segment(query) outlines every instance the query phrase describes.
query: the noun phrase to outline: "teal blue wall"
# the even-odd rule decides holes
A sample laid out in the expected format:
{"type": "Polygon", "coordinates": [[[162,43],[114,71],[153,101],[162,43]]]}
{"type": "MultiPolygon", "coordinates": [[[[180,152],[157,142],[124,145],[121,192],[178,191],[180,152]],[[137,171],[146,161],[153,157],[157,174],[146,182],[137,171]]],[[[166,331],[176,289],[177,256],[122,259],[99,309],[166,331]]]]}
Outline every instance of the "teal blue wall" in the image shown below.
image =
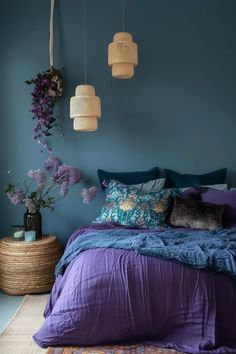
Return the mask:
{"type": "MultiPolygon", "coordinates": [[[[235,156],[236,138],[236,0],[126,0],[126,30],[131,32],[139,46],[139,66],[136,70],[134,79],[122,81],[112,79],[110,69],[107,65],[107,47],[114,33],[121,30],[121,0],[87,0],[88,28],[88,81],[92,83],[102,100],[102,115],[97,133],[79,133],[73,131],[72,122],[69,118],[69,97],[73,95],[76,84],[83,83],[82,21],[82,0],[57,0],[55,15],[56,36],[55,41],[55,63],[57,67],[65,66],[66,94],[60,105],[64,137],[54,138],[54,148],[58,155],[68,163],[81,168],[87,176],[87,183],[98,184],[96,173],[97,167],[115,171],[145,169],[155,166],[172,168],[182,172],[202,173],[223,167],[228,167],[228,181],[236,186],[236,160],[235,156]]],[[[2,191],[9,177],[6,172],[10,169],[15,172],[15,181],[20,180],[28,169],[39,168],[45,157],[33,139],[31,115],[28,110],[30,106],[30,88],[23,83],[48,66],[48,29],[50,1],[14,0],[10,1],[0,0],[0,151],[0,236],[7,234],[11,224],[21,223],[24,207],[12,207],[2,191]]],[[[55,213],[43,212],[45,231],[54,233],[65,241],[77,226],[91,222],[98,215],[104,197],[101,192],[91,206],[84,206],[80,197],[67,198],[57,204],[55,213]]]]}

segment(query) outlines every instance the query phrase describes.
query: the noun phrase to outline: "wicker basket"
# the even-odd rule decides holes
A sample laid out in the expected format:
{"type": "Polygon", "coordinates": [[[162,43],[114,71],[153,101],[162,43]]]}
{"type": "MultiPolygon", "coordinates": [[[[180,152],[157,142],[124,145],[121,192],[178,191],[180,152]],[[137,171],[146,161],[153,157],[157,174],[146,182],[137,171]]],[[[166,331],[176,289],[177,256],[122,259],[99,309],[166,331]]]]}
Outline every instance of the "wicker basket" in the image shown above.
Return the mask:
{"type": "Polygon", "coordinates": [[[14,241],[9,237],[3,238],[0,242],[0,288],[6,293],[12,295],[19,295],[28,294],[49,292],[51,289],[55,280],[54,275],[55,266],[62,255],[62,248],[55,236],[47,235],[34,242],[14,241]]]}

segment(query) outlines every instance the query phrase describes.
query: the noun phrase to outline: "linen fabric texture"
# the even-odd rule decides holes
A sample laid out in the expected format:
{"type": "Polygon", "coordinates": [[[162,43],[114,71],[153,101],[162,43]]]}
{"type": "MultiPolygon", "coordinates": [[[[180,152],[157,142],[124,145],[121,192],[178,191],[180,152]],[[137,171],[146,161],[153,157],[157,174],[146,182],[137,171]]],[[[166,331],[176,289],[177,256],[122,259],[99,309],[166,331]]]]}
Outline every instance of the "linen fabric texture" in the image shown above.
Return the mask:
{"type": "Polygon", "coordinates": [[[204,230],[171,228],[166,229],[146,230],[131,228],[120,229],[119,228],[112,230],[104,230],[100,232],[94,231],[78,238],[71,243],[66,249],[56,268],[55,275],[64,274],[70,263],[80,254],[90,249],[100,248],[104,249],[108,248],[123,249],[136,252],[136,254],[150,256],[159,257],[169,260],[174,260],[192,266],[197,269],[203,269],[214,270],[217,272],[223,272],[231,276],[234,282],[236,275],[236,259],[231,259],[231,255],[236,255],[236,246],[235,229],[204,230]]]}
{"type": "MultiPolygon", "coordinates": [[[[93,248],[80,253],[66,268],[64,275],[58,274],[44,314],[46,318],[44,324],[34,336],[34,340],[42,347],[57,346],[66,346],[102,345],[109,342],[146,341],[160,347],[174,349],[184,353],[199,354],[236,354],[236,323],[235,319],[236,299],[236,287],[229,275],[209,270],[195,269],[182,263],[157,257],[139,254],[135,251],[117,248],[93,248]]],[[[209,248],[221,249],[226,266],[235,266],[235,256],[230,260],[236,249],[235,241],[236,229],[232,229],[230,235],[230,230],[224,230],[210,231],[208,236],[202,231],[196,231],[190,239],[181,233],[178,241],[182,242],[184,248],[181,252],[189,246],[188,254],[202,262],[207,262],[212,268],[211,257],[202,256],[202,246],[198,247],[201,233],[203,242],[209,240],[209,248]],[[212,236],[216,242],[212,243],[212,236]]],[[[120,230],[122,237],[128,228],[111,224],[92,224],[75,231],[68,241],[67,249],[80,237],[86,234],[91,244],[91,233],[103,233],[109,230],[120,230]]],[[[158,234],[152,230],[139,230],[135,232],[145,234],[141,241],[141,247],[147,233],[162,241],[162,247],[163,251],[167,250],[166,239],[169,230],[159,230],[158,234]]],[[[218,256],[219,252],[213,252],[209,249],[210,256],[214,258],[218,256]]],[[[126,237],[124,241],[133,242],[133,234],[126,237]]],[[[112,232],[108,238],[112,241],[114,236],[112,232]]],[[[177,239],[175,234],[173,240],[176,246],[177,239]]],[[[161,247],[155,247],[157,253],[161,247]]],[[[187,259],[183,255],[182,260],[187,259]]]]}

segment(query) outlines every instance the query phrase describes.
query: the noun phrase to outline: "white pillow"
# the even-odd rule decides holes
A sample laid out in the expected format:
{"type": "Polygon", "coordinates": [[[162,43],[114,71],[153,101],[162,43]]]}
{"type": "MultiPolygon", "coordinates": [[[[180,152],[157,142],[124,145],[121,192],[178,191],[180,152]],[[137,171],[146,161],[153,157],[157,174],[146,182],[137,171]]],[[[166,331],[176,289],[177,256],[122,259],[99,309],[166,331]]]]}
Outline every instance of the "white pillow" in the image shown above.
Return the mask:
{"type": "Polygon", "coordinates": [[[206,185],[202,187],[207,187],[213,189],[221,190],[223,191],[227,191],[228,189],[228,185],[226,184],[217,184],[213,185],[206,185]]]}
{"type": "MultiPolygon", "coordinates": [[[[144,183],[128,185],[127,187],[136,189],[144,193],[154,193],[159,191],[163,189],[165,185],[165,178],[160,178],[158,179],[152,180],[148,182],[144,183]]],[[[121,182],[118,183],[122,184],[121,182]]]]}
{"type": "MultiPolygon", "coordinates": [[[[228,185],[226,184],[217,184],[213,185],[204,185],[200,187],[207,187],[213,189],[224,191],[227,191],[228,189],[228,185]]],[[[181,193],[186,191],[191,188],[201,188],[199,187],[187,187],[185,188],[180,188],[178,189],[182,192],[181,193]]]]}
{"type": "Polygon", "coordinates": [[[152,180],[148,182],[135,185],[131,185],[131,187],[133,187],[143,192],[144,193],[157,192],[163,189],[165,185],[165,178],[160,178],[158,179],[152,180]]]}

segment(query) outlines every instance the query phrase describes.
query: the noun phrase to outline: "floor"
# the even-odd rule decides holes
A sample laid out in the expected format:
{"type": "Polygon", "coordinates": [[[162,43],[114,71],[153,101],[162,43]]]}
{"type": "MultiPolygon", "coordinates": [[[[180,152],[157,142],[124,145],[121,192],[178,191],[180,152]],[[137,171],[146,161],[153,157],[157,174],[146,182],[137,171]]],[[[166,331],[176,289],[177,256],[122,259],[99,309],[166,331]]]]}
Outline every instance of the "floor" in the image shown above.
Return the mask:
{"type": "Polygon", "coordinates": [[[24,296],[11,296],[4,293],[0,291],[0,333],[2,332],[8,323],[11,318],[13,317],[20,305],[23,300],[24,296]]]}

